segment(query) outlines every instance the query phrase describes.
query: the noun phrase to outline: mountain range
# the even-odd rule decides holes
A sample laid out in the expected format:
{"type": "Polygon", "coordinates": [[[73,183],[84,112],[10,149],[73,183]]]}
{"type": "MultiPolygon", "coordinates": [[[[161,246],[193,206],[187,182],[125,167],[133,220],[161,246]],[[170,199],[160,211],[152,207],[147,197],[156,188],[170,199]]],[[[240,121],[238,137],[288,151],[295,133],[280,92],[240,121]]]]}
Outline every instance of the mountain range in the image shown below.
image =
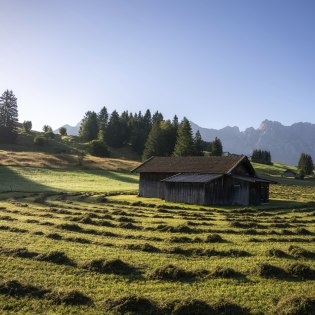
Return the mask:
{"type": "MultiPolygon", "coordinates": [[[[297,165],[301,153],[303,152],[311,155],[315,161],[315,124],[301,122],[286,126],[277,121],[264,120],[257,129],[251,127],[242,132],[237,126],[232,127],[228,126],[221,129],[214,129],[204,128],[199,126],[193,122],[190,122],[194,134],[199,129],[203,140],[208,141],[213,141],[216,136],[222,141],[224,151],[237,154],[244,154],[250,156],[254,149],[259,149],[271,151],[272,160],[292,165],[297,165]]],[[[78,135],[81,121],[75,126],[65,125],[69,135],[78,135]]]]}
{"type": "Polygon", "coordinates": [[[315,124],[298,122],[290,126],[283,126],[280,122],[274,121],[264,120],[257,129],[252,127],[248,128],[244,131],[240,131],[238,127],[226,127],[218,130],[214,129],[203,128],[192,122],[190,122],[194,133],[199,130],[203,139],[207,141],[211,141],[217,136],[222,142],[224,151],[232,153],[250,155],[254,149],[268,150],[271,154],[272,160],[292,165],[297,165],[302,152],[309,154],[315,159],[315,124]]]}

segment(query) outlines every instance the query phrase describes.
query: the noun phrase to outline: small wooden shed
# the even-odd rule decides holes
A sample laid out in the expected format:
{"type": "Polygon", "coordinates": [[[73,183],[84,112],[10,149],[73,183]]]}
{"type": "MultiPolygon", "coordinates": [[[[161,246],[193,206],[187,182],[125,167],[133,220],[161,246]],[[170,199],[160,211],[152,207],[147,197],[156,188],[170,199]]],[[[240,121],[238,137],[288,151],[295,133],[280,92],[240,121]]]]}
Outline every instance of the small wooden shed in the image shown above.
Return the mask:
{"type": "Polygon", "coordinates": [[[291,169],[287,169],[283,172],[282,176],[285,177],[296,177],[297,175],[297,173],[291,169]]]}
{"type": "Polygon", "coordinates": [[[246,156],[230,155],[231,156],[187,157],[153,157],[146,161],[132,171],[140,173],[139,188],[139,195],[143,197],[158,197],[173,202],[181,202],[193,204],[207,205],[220,204],[225,205],[236,204],[240,205],[257,204],[269,201],[269,187],[270,181],[258,177],[252,165],[246,156]]]}

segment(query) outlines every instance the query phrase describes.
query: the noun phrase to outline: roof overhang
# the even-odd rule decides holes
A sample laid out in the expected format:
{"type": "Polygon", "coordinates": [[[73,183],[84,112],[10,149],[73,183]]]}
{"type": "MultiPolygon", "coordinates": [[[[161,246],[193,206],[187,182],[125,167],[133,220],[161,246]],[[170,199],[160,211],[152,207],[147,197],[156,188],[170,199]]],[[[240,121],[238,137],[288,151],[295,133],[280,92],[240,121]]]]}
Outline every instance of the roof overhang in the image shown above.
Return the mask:
{"type": "Polygon", "coordinates": [[[173,183],[208,183],[216,179],[223,177],[223,174],[194,174],[180,173],[175,175],[174,175],[163,180],[161,180],[162,182],[173,183]]]}

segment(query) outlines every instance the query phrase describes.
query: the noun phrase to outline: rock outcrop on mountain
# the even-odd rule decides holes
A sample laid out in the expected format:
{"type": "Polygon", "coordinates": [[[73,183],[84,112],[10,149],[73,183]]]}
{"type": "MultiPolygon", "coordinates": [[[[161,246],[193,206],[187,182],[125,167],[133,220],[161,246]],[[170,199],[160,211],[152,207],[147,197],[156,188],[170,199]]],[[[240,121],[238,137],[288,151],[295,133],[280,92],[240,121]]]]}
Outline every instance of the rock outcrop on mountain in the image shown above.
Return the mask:
{"type": "Polygon", "coordinates": [[[191,122],[191,125],[194,133],[199,130],[203,139],[207,141],[211,141],[216,137],[220,138],[223,144],[223,148],[225,152],[250,155],[254,149],[259,149],[271,151],[272,160],[293,165],[297,165],[301,153],[303,152],[309,154],[315,159],[315,124],[298,122],[290,126],[283,126],[280,122],[274,121],[264,120],[259,127],[256,129],[252,127],[248,128],[244,131],[240,131],[238,127],[225,127],[220,130],[203,128],[191,122]]]}

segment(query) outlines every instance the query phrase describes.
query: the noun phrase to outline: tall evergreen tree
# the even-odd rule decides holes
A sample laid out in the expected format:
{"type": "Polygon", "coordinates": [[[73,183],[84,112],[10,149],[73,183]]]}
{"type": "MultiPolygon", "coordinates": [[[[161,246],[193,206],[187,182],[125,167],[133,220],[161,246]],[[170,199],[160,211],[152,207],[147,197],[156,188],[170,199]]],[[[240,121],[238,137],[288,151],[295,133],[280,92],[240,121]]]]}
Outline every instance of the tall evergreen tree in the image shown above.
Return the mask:
{"type": "Polygon", "coordinates": [[[163,114],[158,111],[157,111],[153,114],[152,119],[152,124],[154,124],[158,122],[161,122],[164,118],[163,119],[163,114]]]}
{"type": "Polygon", "coordinates": [[[307,154],[303,153],[302,153],[299,160],[298,166],[299,170],[303,172],[305,175],[309,175],[313,173],[314,167],[313,161],[311,156],[307,154]]]}
{"type": "Polygon", "coordinates": [[[0,142],[5,143],[10,143],[15,142],[17,136],[18,116],[17,99],[13,93],[13,91],[6,90],[0,98],[0,142]]]}
{"type": "Polygon", "coordinates": [[[98,137],[98,130],[99,132],[98,125],[98,119],[97,114],[93,111],[88,111],[83,119],[80,127],[79,134],[83,141],[89,141],[96,140],[98,137]]]}
{"type": "Polygon", "coordinates": [[[212,143],[212,150],[211,155],[218,156],[222,156],[223,152],[223,148],[221,140],[219,138],[215,137],[215,139],[212,143]]]}
{"type": "Polygon", "coordinates": [[[160,124],[160,122],[155,122],[157,123],[154,123],[146,141],[144,150],[143,155],[143,160],[145,160],[153,156],[160,156],[161,154],[161,144],[162,130],[160,124]]]}
{"type": "Polygon", "coordinates": [[[104,105],[100,111],[97,116],[98,126],[98,136],[99,140],[104,141],[105,136],[105,132],[108,122],[109,115],[106,107],[104,105]]]}
{"type": "Polygon", "coordinates": [[[160,155],[164,156],[168,156],[172,155],[173,152],[175,147],[177,135],[177,129],[170,120],[165,120],[167,121],[161,121],[160,124],[161,131],[160,148],[160,155]]]}
{"type": "Polygon", "coordinates": [[[175,156],[188,156],[193,154],[193,144],[192,129],[190,124],[187,118],[185,116],[184,118],[179,125],[178,129],[176,142],[173,154],[175,156]]]}
{"type": "Polygon", "coordinates": [[[111,115],[106,129],[105,136],[105,141],[109,146],[116,147],[121,147],[123,144],[123,134],[121,126],[121,121],[118,112],[114,110],[111,115]]]}
{"type": "Polygon", "coordinates": [[[198,156],[202,156],[204,155],[203,152],[203,143],[200,132],[199,131],[198,129],[197,131],[194,138],[194,155],[198,156]]]}

